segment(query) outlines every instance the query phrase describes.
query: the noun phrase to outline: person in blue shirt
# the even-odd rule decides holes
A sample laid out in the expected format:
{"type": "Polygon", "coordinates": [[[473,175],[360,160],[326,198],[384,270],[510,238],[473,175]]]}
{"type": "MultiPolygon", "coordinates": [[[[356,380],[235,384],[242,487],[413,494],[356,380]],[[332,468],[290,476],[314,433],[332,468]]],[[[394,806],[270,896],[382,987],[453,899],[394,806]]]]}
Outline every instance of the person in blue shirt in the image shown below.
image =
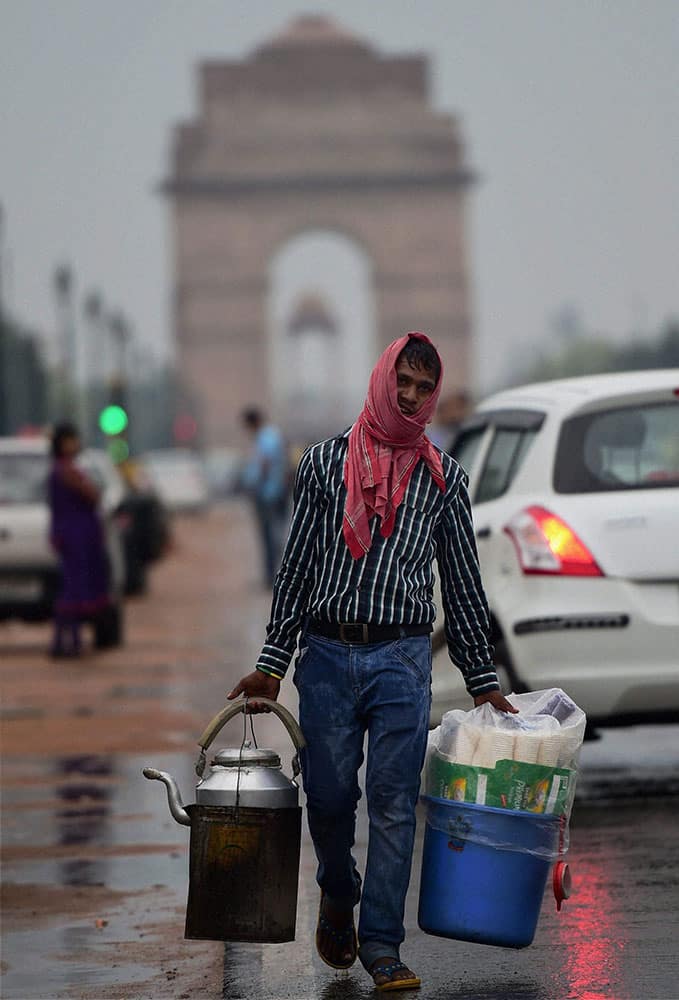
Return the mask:
{"type": "Polygon", "coordinates": [[[261,545],[265,585],[272,587],[281,556],[284,530],[287,515],[289,474],[287,449],[281,431],[273,424],[267,421],[262,411],[255,407],[248,407],[241,415],[243,425],[252,437],[252,443],[243,474],[243,486],[252,499],[261,545]]]}

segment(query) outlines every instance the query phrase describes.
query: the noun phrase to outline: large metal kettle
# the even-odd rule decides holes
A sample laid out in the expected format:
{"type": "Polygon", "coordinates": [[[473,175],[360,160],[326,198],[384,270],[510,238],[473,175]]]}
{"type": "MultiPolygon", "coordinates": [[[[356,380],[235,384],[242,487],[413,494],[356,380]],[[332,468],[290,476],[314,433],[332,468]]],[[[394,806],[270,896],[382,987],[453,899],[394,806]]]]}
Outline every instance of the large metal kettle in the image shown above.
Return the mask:
{"type": "Polygon", "coordinates": [[[184,807],[174,776],[152,768],[143,768],[144,777],[165,783],[171,814],[179,823],[190,826],[189,881],[185,938],[233,941],[280,942],[294,940],[301,831],[301,808],[298,803],[298,788],[294,780],[300,772],[299,754],[306,742],[292,714],[278,703],[259,697],[256,702],[267,705],[284,724],[296,749],[292,762],[293,780],[283,774],[279,755],[272,750],[258,747],[243,740],[240,748],[222,749],[215,754],[206,775],[207,751],[219,731],[234,715],[247,710],[247,699],[231,703],[213,718],[199,739],[200,754],[196,763],[198,778],[195,804],[184,807]]]}

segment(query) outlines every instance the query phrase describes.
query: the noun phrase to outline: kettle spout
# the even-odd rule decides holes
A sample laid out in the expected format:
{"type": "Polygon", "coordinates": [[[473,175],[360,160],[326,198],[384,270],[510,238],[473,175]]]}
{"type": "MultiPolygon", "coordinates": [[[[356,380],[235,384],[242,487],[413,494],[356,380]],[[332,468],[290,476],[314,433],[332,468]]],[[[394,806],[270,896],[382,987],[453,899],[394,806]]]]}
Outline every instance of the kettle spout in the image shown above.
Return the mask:
{"type": "Polygon", "coordinates": [[[143,774],[148,779],[161,781],[166,785],[168,802],[171,814],[178,823],[184,825],[191,825],[191,820],[183,805],[180,791],[174,777],[168,773],[147,767],[143,769],[143,774]]]}

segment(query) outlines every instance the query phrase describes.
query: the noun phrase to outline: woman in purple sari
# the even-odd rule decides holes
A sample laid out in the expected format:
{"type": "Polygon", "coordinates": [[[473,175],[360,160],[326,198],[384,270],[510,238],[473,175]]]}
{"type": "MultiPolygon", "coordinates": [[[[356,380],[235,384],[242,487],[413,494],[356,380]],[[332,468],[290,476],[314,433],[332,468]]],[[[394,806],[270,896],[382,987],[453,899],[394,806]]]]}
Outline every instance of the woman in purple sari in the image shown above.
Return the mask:
{"type": "Polygon", "coordinates": [[[52,439],[52,465],[48,480],[48,498],[51,514],[50,541],[59,555],[62,578],[60,591],[55,604],[54,633],[50,654],[55,657],[78,657],[82,652],[80,629],[83,620],[91,620],[109,604],[109,567],[102,523],[97,509],[100,498],[100,489],[76,466],[75,459],[81,448],[79,433],[74,425],[65,422],[55,428],[52,439]]]}

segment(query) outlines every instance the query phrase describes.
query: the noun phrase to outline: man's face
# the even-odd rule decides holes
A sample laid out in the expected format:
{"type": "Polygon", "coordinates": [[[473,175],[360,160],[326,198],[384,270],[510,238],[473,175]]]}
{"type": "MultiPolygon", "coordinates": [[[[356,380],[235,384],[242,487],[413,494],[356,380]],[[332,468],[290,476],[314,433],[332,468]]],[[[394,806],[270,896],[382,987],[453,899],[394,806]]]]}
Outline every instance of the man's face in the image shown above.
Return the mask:
{"type": "Polygon", "coordinates": [[[416,414],[427,401],[436,388],[435,378],[432,373],[421,367],[413,367],[406,358],[400,358],[396,365],[397,383],[397,401],[399,408],[403,414],[411,417],[416,414]]]}

